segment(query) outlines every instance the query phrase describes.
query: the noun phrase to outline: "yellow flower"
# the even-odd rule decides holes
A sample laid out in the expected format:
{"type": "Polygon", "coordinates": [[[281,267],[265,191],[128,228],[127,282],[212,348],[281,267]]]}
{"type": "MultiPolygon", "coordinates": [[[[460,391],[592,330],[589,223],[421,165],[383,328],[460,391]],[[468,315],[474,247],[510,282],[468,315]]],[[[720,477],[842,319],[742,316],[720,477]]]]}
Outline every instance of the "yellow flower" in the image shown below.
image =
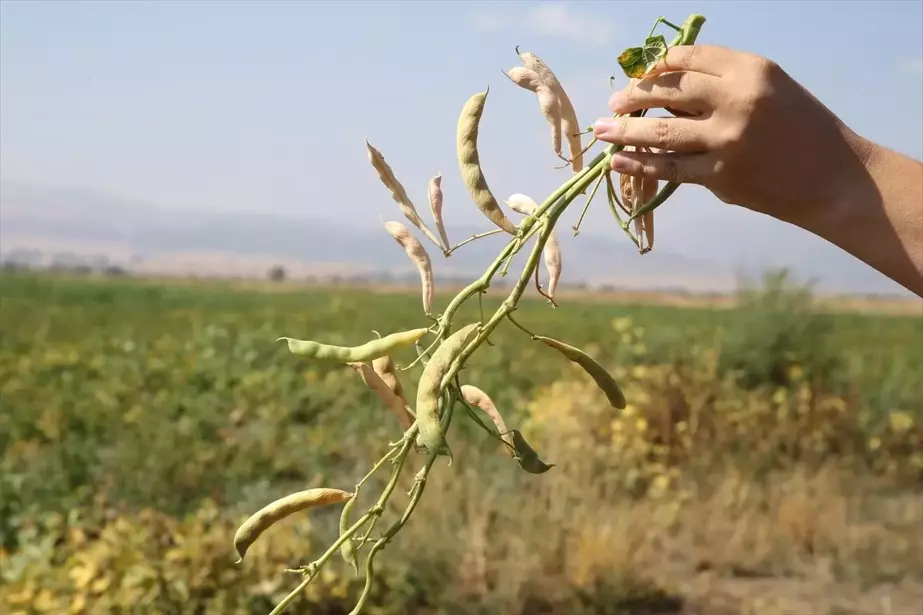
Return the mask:
{"type": "Polygon", "coordinates": [[[647,428],[648,424],[646,419],[643,417],[639,417],[636,421],[635,426],[636,424],[636,429],[639,431],[643,431],[647,428]]]}
{"type": "Polygon", "coordinates": [[[789,370],[789,378],[796,381],[801,379],[804,375],[804,371],[802,367],[798,365],[792,365],[789,370]]]}
{"type": "Polygon", "coordinates": [[[632,321],[630,317],[623,317],[613,320],[613,326],[615,330],[620,333],[624,333],[630,329],[632,324],[632,321]]]}
{"type": "Polygon", "coordinates": [[[889,423],[892,430],[899,433],[902,433],[908,430],[912,427],[914,422],[913,418],[909,413],[902,411],[895,411],[889,415],[889,423]]]}
{"type": "Polygon", "coordinates": [[[868,449],[873,451],[878,449],[881,445],[881,441],[879,437],[874,437],[869,440],[868,447],[870,448],[868,449]]]}

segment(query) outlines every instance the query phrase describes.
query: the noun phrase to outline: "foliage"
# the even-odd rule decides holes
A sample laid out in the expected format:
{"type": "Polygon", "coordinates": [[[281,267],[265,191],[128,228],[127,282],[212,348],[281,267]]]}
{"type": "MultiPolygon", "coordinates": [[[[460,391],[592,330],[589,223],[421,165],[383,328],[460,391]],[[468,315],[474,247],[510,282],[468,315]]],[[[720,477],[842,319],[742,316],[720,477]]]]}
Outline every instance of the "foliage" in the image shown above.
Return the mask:
{"type": "MultiPolygon", "coordinates": [[[[518,315],[524,325],[554,331],[593,353],[624,385],[629,407],[617,417],[580,369],[535,345],[520,345],[518,331],[499,331],[466,370],[556,467],[539,477],[518,472],[497,442],[474,428],[457,431],[456,463],[431,481],[432,497],[420,503],[425,523],[411,525],[392,546],[369,604],[380,612],[597,612],[613,604],[663,604],[678,599],[674,585],[651,572],[668,568],[656,545],[679,532],[695,535],[712,565],[802,575],[807,562],[837,562],[839,578],[850,585],[919,571],[919,496],[923,394],[923,328],[918,318],[835,313],[825,341],[834,354],[862,359],[840,363],[834,382],[851,381],[864,395],[809,379],[810,365],[795,364],[786,383],[747,389],[719,367],[729,350],[722,329],[749,318],[745,310],[714,310],[570,302],[570,319],[537,298],[522,301],[518,315]],[[852,508],[845,525],[833,524],[842,498],[852,508]],[[734,537],[713,534],[722,526],[734,537]]],[[[26,613],[177,612],[266,613],[297,581],[281,571],[322,550],[337,534],[337,512],[298,516],[271,529],[237,568],[230,540],[238,523],[262,504],[297,489],[350,479],[383,453],[380,442],[399,437],[400,430],[351,369],[298,363],[272,341],[277,330],[326,329],[352,340],[372,328],[395,326],[418,309],[419,296],[356,290],[236,288],[231,283],[159,284],[127,279],[78,279],[10,272],[0,277],[0,522],[3,576],[0,602],[26,613]]],[[[314,612],[342,613],[354,604],[363,584],[344,566],[333,566],[306,589],[296,606],[311,604],[314,612]]],[[[396,490],[393,512],[400,512],[409,481],[396,490]]]]}

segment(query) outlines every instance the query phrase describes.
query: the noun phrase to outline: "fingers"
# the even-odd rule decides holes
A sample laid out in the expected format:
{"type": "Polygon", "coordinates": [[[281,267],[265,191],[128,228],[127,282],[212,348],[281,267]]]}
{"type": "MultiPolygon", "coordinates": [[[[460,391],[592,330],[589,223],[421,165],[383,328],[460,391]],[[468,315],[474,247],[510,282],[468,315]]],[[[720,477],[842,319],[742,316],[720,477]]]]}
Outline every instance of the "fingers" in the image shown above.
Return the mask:
{"type": "Polygon", "coordinates": [[[683,153],[701,152],[710,149],[714,145],[707,129],[707,120],[678,117],[671,118],[661,117],[620,117],[598,119],[594,126],[594,136],[599,140],[619,145],[629,145],[667,150],[683,153]]]}
{"type": "Polygon", "coordinates": [[[743,54],[723,46],[709,45],[680,45],[669,48],[664,58],[650,71],[649,76],[655,75],[670,71],[689,71],[719,77],[727,73],[735,63],[739,62],[743,54]]]}
{"type": "Polygon", "coordinates": [[[706,185],[716,172],[718,168],[717,159],[711,154],[687,154],[665,153],[619,152],[612,155],[611,164],[612,169],[621,174],[647,178],[652,178],[670,182],[706,185]]]}
{"type": "Polygon", "coordinates": [[[611,96],[609,106],[614,113],[627,114],[643,109],[668,107],[692,114],[698,114],[713,108],[720,82],[717,77],[693,72],[672,72],[638,80],[633,79],[626,87],[611,96]]]}

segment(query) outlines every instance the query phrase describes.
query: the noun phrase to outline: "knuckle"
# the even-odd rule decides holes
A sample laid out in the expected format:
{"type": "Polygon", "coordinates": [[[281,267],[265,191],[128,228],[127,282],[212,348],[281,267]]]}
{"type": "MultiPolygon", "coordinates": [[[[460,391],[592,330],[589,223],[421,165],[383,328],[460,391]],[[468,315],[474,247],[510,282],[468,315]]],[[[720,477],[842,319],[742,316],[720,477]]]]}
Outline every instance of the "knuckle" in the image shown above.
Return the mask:
{"type": "Polygon", "coordinates": [[[673,148],[674,131],[670,124],[669,120],[665,118],[659,118],[655,121],[654,128],[654,145],[659,148],[669,150],[673,148]]]}

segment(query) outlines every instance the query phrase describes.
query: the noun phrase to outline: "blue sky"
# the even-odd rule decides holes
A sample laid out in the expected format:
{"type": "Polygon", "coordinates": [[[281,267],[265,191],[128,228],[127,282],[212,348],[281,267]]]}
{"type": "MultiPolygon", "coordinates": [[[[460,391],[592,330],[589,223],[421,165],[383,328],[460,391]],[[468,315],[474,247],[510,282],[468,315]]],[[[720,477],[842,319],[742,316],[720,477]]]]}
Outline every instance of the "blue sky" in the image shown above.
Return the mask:
{"type": "MultiPolygon", "coordinates": [[[[923,4],[919,2],[833,2],[328,2],[14,2],[0,2],[0,149],[2,178],[93,188],[175,209],[260,211],[326,218],[370,226],[398,211],[366,161],[365,138],[381,149],[420,207],[425,208],[425,181],[439,169],[444,175],[447,224],[484,222],[466,197],[455,163],[454,132],[458,113],[466,98],[490,85],[480,144],[489,183],[499,198],[520,191],[540,199],[566,178],[549,147],[546,127],[532,95],[508,82],[500,71],[519,64],[513,47],[535,51],[552,66],[572,96],[582,125],[608,113],[609,76],[618,70],[614,59],[623,48],[638,43],[659,14],[679,23],[692,11],[709,18],[700,39],[772,57],[862,135],[920,159],[923,155],[923,4]]],[[[691,222],[709,224],[708,242],[726,236],[729,259],[761,258],[769,244],[740,240],[755,233],[765,241],[785,238],[817,248],[820,241],[761,217],[726,206],[697,186],[684,186],[658,214],[658,246],[695,255],[705,244],[688,235],[691,222]]],[[[588,217],[587,229],[608,233],[606,208],[598,207],[588,217]]]]}

